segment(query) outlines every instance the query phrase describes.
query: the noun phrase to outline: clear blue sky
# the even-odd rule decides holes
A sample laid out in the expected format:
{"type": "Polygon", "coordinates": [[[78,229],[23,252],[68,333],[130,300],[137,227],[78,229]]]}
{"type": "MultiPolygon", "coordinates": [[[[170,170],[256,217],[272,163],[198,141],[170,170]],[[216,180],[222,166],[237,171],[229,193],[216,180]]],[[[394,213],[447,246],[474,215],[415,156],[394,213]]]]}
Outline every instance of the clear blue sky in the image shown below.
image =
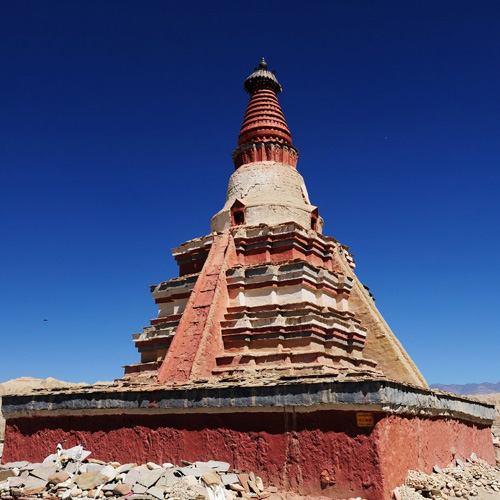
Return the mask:
{"type": "Polygon", "coordinates": [[[2,3],[0,17],[0,253],[0,381],[24,375],[90,382],[121,377],[123,365],[140,360],[130,337],[157,315],[147,286],[178,275],[170,248],[209,232],[209,220],[223,205],[228,178],[233,170],[231,158],[247,102],[241,83],[264,55],[285,89],[279,98],[300,155],[298,169],[305,178],[311,199],[325,219],[325,232],[349,246],[357,258],[357,275],[374,293],[378,307],[429,382],[464,383],[500,380],[499,292],[500,274],[499,194],[500,124],[500,3],[495,0],[342,1],[228,2],[53,0],[48,2],[18,0],[2,3]]]}

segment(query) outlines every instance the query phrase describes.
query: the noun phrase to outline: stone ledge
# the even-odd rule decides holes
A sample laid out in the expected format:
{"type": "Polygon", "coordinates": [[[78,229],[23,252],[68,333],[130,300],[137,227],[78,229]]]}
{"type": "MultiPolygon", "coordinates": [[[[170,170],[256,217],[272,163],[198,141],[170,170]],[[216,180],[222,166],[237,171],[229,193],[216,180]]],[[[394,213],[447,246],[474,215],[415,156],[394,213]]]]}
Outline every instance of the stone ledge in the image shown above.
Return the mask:
{"type": "Polygon", "coordinates": [[[184,413],[188,412],[213,413],[226,413],[246,411],[271,412],[308,412],[322,410],[380,411],[392,414],[427,417],[441,417],[458,419],[487,426],[491,425],[495,418],[494,406],[451,394],[419,388],[386,380],[364,380],[360,381],[330,381],[265,385],[186,388],[166,388],[162,386],[152,386],[148,388],[117,388],[113,390],[102,390],[98,388],[77,392],[42,393],[24,396],[4,396],[2,410],[6,419],[32,416],[143,413],[184,413]]]}

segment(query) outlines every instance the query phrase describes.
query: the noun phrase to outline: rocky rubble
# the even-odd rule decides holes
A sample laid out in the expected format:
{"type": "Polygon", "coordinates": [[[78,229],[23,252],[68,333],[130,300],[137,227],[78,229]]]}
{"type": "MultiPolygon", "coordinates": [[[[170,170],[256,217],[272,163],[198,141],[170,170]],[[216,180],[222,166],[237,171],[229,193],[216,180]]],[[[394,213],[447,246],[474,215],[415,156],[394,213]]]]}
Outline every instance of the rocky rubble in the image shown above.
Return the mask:
{"type": "Polygon", "coordinates": [[[435,465],[433,473],[429,475],[419,471],[409,471],[404,485],[395,489],[393,493],[394,500],[418,500],[424,498],[439,499],[462,498],[467,499],[476,498],[480,500],[484,498],[500,498],[500,467],[494,467],[473,455],[464,462],[458,458],[452,466],[442,469],[435,465]]]}
{"type": "MultiPolygon", "coordinates": [[[[42,463],[31,463],[27,461],[8,463],[0,466],[0,499],[40,498],[53,500],[88,499],[112,500],[118,498],[125,498],[129,500],[236,500],[240,499],[297,500],[310,500],[310,498],[278,491],[275,487],[265,486],[261,478],[252,472],[246,473],[236,470],[231,470],[229,463],[212,460],[205,462],[184,462],[180,467],[169,463],[158,464],[151,462],[145,464],[106,462],[89,458],[91,453],[79,446],[48,456],[42,463]]],[[[365,500],[359,497],[343,500],[365,500]]]]}
{"type": "Polygon", "coordinates": [[[87,458],[91,453],[76,447],[47,457],[43,463],[17,462],[0,465],[0,497],[5,499],[15,497],[59,498],[63,500],[74,498],[87,498],[98,499],[126,497],[131,500],[162,500],[166,498],[181,500],[195,499],[204,500],[232,500],[238,497],[264,499],[277,491],[274,487],[265,488],[262,480],[252,472],[248,474],[235,470],[230,470],[230,466],[227,462],[214,461],[190,463],[185,461],[182,466],[175,466],[170,463],[156,464],[152,462],[145,464],[120,464],[116,462],[108,463],[87,458]]]}

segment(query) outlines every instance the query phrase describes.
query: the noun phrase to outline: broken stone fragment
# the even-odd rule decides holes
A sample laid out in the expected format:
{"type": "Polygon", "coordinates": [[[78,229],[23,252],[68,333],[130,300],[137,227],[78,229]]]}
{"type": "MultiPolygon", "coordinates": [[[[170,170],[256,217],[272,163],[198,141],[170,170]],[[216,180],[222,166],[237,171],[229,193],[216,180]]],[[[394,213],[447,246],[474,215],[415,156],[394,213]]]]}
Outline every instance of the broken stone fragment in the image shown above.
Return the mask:
{"type": "Polygon", "coordinates": [[[161,466],[153,462],[147,462],[146,466],[147,466],[148,469],[152,470],[156,469],[160,469],[161,467],[161,466]]]}
{"type": "Polygon", "coordinates": [[[53,473],[48,476],[48,482],[52,484],[57,484],[62,483],[68,479],[70,478],[70,474],[68,472],[64,471],[60,471],[53,473]]]}
{"type": "Polygon", "coordinates": [[[141,474],[137,482],[138,483],[148,488],[156,484],[159,479],[166,471],[161,468],[157,468],[141,474]]]}
{"type": "Polygon", "coordinates": [[[99,463],[88,463],[86,466],[87,472],[101,472],[101,471],[104,467],[104,465],[99,463]]]}
{"type": "Polygon", "coordinates": [[[239,481],[240,483],[243,487],[246,493],[250,493],[250,490],[248,485],[249,475],[243,473],[238,475],[239,481]]]}
{"type": "Polygon", "coordinates": [[[207,486],[217,486],[221,483],[221,479],[219,475],[215,472],[208,472],[203,474],[202,474],[201,478],[207,486]]]}
{"type": "Polygon", "coordinates": [[[75,474],[78,472],[87,472],[86,467],[82,466],[87,464],[79,464],[72,462],[68,462],[64,469],[64,470],[70,474],[75,474]]]}
{"type": "Polygon", "coordinates": [[[131,485],[122,483],[118,484],[116,484],[112,490],[113,494],[123,496],[128,495],[131,491],[131,485]]]}
{"type": "Polygon", "coordinates": [[[178,480],[178,483],[184,487],[188,487],[198,485],[198,480],[196,476],[190,475],[192,476],[188,476],[181,478],[183,479],[178,480]]]}
{"type": "Polygon", "coordinates": [[[206,469],[212,469],[218,472],[226,472],[230,469],[230,464],[226,462],[217,461],[213,460],[210,460],[206,462],[202,462],[198,461],[193,464],[195,468],[206,469]]]}
{"type": "Polygon", "coordinates": [[[141,494],[145,493],[147,491],[147,487],[144,486],[138,483],[137,483],[133,486],[132,490],[133,488],[134,493],[141,494]]]}
{"type": "Polygon", "coordinates": [[[162,500],[165,496],[165,490],[162,488],[157,486],[153,486],[147,490],[147,494],[148,494],[160,500],[162,500]]]}
{"type": "Polygon", "coordinates": [[[85,490],[89,490],[93,489],[102,484],[106,482],[106,477],[99,472],[87,472],[79,475],[75,477],[75,482],[80,489],[85,490]]]}
{"type": "MultiPolygon", "coordinates": [[[[90,458],[87,461],[90,463],[104,465],[106,464],[106,462],[98,459],[90,458]]],[[[91,453],[92,452],[88,452],[90,456],[91,453]]],[[[71,450],[67,450],[68,453],[71,450]]],[[[79,446],[75,447],[74,448],[79,448],[77,447],[79,446]]],[[[72,451],[73,449],[73,448],[71,449],[72,451]]],[[[86,451],[88,450],[83,450],[86,451]]]]}
{"type": "Polygon", "coordinates": [[[28,471],[29,471],[33,470],[42,465],[42,463],[30,463],[23,468],[28,471]]]}
{"type": "Polygon", "coordinates": [[[113,465],[108,464],[101,469],[100,473],[104,476],[106,477],[108,482],[114,479],[117,475],[117,469],[112,466],[113,465]]]}
{"type": "Polygon", "coordinates": [[[11,488],[15,488],[23,486],[27,478],[26,476],[13,476],[8,478],[8,487],[11,488]]]}
{"type": "Polygon", "coordinates": [[[222,474],[221,477],[222,483],[226,486],[230,485],[228,484],[238,483],[239,481],[237,474],[231,473],[225,473],[227,474],[222,474]]]}
{"type": "Polygon", "coordinates": [[[178,470],[185,476],[189,476],[200,477],[206,472],[210,472],[210,470],[206,469],[201,469],[190,467],[180,467],[176,470],[178,470]]]}
{"type": "Polygon", "coordinates": [[[23,496],[29,496],[36,495],[43,492],[45,490],[45,486],[41,486],[37,488],[29,488],[31,489],[23,488],[23,491],[22,489],[23,496]]]}
{"type": "Polygon", "coordinates": [[[44,491],[48,483],[47,481],[36,477],[31,476],[26,479],[23,490],[23,495],[26,496],[35,495],[44,491]]]}
{"type": "Polygon", "coordinates": [[[258,488],[254,480],[249,479],[248,481],[248,485],[251,491],[252,492],[258,495],[260,494],[259,488],[258,488]]]}
{"type": "Polygon", "coordinates": [[[245,490],[245,488],[239,483],[232,483],[234,484],[229,484],[229,488],[235,491],[240,492],[244,492],[245,490]]]}
{"type": "Polygon", "coordinates": [[[30,472],[30,475],[43,480],[48,481],[49,476],[55,473],[56,469],[54,465],[50,466],[51,465],[43,465],[39,467],[38,467],[30,472]]]}
{"type": "Polygon", "coordinates": [[[137,464],[133,463],[129,463],[121,465],[116,469],[117,474],[126,473],[128,472],[135,467],[136,467],[137,464]]]}
{"type": "Polygon", "coordinates": [[[15,462],[10,462],[5,464],[4,463],[2,467],[8,469],[12,469],[16,468],[20,469],[24,468],[29,465],[29,462],[27,461],[17,461],[15,462]]]}
{"type": "Polygon", "coordinates": [[[138,467],[137,467],[128,471],[123,481],[125,483],[133,485],[137,483],[137,482],[141,476],[142,470],[138,467]]]}
{"type": "Polygon", "coordinates": [[[26,480],[24,484],[24,493],[27,494],[26,491],[27,490],[37,489],[41,487],[45,488],[47,486],[48,482],[47,480],[41,479],[37,477],[29,476],[26,480]]]}
{"type": "Polygon", "coordinates": [[[158,486],[168,487],[172,487],[175,483],[179,481],[181,475],[177,470],[172,468],[173,469],[168,469],[160,478],[156,484],[158,486]]]}
{"type": "Polygon", "coordinates": [[[0,482],[5,480],[11,477],[15,477],[17,475],[11,470],[0,470],[0,482]]]}
{"type": "Polygon", "coordinates": [[[264,492],[264,485],[262,480],[258,475],[255,480],[255,483],[260,492],[264,492]]]}

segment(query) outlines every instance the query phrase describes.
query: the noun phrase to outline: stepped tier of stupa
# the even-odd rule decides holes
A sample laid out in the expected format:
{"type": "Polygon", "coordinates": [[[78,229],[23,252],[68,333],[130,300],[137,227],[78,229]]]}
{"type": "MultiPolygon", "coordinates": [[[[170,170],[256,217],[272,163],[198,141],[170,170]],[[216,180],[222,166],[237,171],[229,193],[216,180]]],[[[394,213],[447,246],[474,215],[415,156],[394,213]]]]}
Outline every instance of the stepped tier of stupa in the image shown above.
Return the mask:
{"type": "MultiPolygon", "coordinates": [[[[133,338],[141,359],[125,368],[125,376],[106,386],[100,385],[4,397],[2,409],[6,419],[4,463],[22,460],[42,461],[64,438],[71,447],[84,441],[97,460],[142,463],[151,460],[159,464],[216,460],[226,462],[234,469],[253,471],[270,485],[282,491],[333,498],[361,497],[370,500],[389,500],[392,489],[403,482],[408,470],[431,472],[434,466],[444,467],[454,460],[476,456],[494,464],[495,457],[490,428],[495,417],[494,407],[463,397],[431,390],[375,306],[373,298],[354,273],[354,259],[347,247],[323,233],[323,221],[318,207],[312,204],[297,166],[298,154],[277,97],[282,88],[263,60],[243,84],[250,98],[233,158],[235,170],[229,180],[226,200],[221,210],[211,218],[211,233],[187,242],[172,250],[180,275],[150,288],[159,316],[133,338]]],[[[251,492],[239,492],[238,499],[252,498],[251,492]]],[[[170,498],[166,488],[156,498],[170,498]]],[[[270,500],[286,498],[282,494],[270,500]]]]}

